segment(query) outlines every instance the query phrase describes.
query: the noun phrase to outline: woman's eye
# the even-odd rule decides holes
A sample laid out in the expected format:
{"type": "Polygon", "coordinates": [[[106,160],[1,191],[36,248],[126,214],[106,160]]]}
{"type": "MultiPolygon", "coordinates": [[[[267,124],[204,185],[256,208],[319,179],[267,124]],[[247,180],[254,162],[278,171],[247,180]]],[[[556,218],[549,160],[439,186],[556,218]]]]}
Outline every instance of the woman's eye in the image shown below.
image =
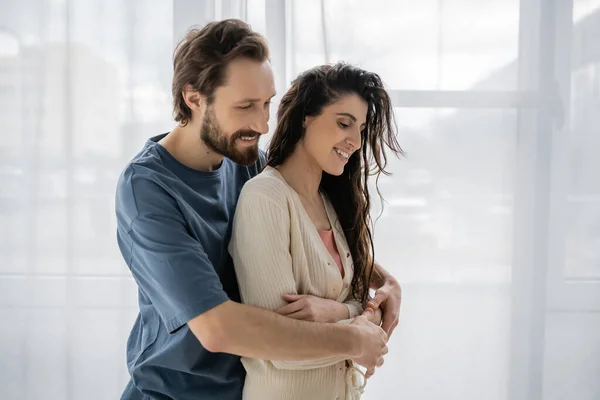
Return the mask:
{"type": "Polygon", "coordinates": [[[338,125],[343,129],[345,129],[349,127],[350,126],[341,122],[338,122],[338,125]]]}
{"type": "Polygon", "coordinates": [[[250,108],[251,108],[252,105],[250,104],[251,105],[243,106],[238,107],[239,109],[246,110],[250,108]]]}

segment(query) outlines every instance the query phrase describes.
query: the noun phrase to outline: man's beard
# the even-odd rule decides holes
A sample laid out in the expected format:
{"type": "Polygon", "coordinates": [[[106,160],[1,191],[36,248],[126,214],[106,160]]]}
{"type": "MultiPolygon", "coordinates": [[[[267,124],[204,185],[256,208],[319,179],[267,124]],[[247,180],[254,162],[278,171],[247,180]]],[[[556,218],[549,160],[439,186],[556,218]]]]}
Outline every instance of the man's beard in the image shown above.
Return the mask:
{"type": "Polygon", "coordinates": [[[213,108],[208,106],[203,119],[200,133],[200,137],[207,146],[214,151],[230,159],[237,164],[245,166],[250,165],[256,162],[258,158],[258,139],[255,145],[251,146],[245,146],[241,151],[235,147],[235,142],[243,136],[257,137],[261,134],[252,130],[239,130],[235,132],[229,137],[223,133],[218,124],[213,108]]]}

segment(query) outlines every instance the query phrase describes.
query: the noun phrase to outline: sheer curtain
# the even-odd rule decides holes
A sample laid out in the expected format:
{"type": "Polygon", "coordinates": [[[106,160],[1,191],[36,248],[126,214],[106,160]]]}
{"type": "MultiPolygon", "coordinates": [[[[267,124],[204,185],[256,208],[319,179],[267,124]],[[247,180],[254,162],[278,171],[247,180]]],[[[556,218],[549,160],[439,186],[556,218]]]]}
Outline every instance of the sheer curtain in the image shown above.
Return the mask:
{"type": "Polygon", "coordinates": [[[190,25],[228,17],[244,18],[268,38],[280,97],[296,74],[316,64],[344,60],[379,73],[392,91],[401,141],[408,157],[389,163],[393,175],[379,181],[386,204],[374,209],[376,256],[404,285],[401,323],[392,338],[386,364],[369,382],[365,399],[579,399],[600,400],[600,162],[596,154],[600,144],[600,6],[599,0],[372,0],[368,2],[333,0],[129,0],[4,0],[0,2],[0,292],[0,399],[116,399],[126,383],[125,344],[138,307],[135,286],[115,244],[114,189],[118,173],[149,136],[168,131],[172,127],[170,89],[172,48],[190,25]]]}

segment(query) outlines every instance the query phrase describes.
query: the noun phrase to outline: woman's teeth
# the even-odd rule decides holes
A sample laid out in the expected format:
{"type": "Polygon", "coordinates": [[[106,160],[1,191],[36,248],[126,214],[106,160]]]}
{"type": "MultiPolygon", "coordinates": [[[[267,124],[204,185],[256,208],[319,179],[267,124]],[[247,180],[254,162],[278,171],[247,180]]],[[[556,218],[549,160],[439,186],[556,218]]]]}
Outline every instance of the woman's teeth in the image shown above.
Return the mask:
{"type": "Polygon", "coordinates": [[[335,151],[343,157],[347,159],[349,158],[349,154],[337,148],[334,148],[335,151]]]}

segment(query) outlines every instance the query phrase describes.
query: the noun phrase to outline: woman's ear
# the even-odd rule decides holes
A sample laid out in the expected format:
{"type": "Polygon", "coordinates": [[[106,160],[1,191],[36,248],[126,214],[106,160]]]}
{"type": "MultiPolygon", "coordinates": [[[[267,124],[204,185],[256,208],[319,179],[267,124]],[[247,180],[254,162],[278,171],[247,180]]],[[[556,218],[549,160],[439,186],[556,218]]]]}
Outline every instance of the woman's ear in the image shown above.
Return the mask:
{"type": "Polygon", "coordinates": [[[315,117],[311,116],[305,116],[303,122],[303,128],[305,128],[313,121],[315,117]]]}

